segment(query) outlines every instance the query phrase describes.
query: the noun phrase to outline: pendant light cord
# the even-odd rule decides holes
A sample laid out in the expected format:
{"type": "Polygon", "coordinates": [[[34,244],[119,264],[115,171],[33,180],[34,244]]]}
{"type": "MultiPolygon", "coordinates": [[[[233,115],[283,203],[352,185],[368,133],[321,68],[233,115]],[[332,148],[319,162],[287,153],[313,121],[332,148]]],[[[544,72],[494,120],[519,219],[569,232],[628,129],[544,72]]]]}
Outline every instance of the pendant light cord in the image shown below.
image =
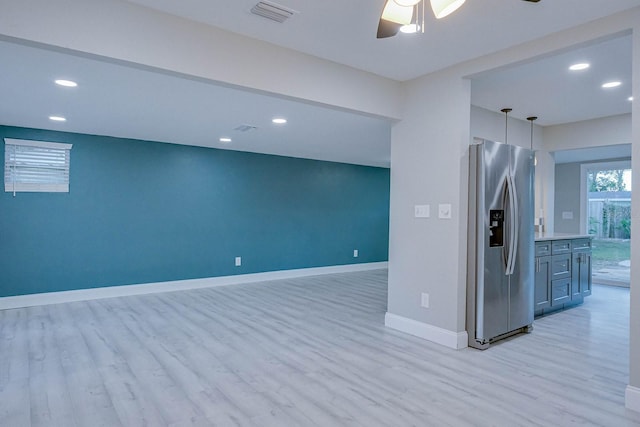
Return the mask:
{"type": "MultiPolygon", "coordinates": [[[[508,113],[512,111],[512,109],[510,108],[504,108],[500,111],[505,114],[505,144],[508,145],[508,113]]],[[[509,175],[513,176],[513,166],[511,160],[511,155],[509,158],[508,171],[509,175]]]]}
{"type": "Polygon", "coordinates": [[[508,114],[513,110],[510,108],[504,108],[500,111],[503,112],[505,115],[505,144],[508,144],[508,114]]]}
{"type": "Polygon", "coordinates": [[[533,122],[539,118],[536,116],[531,116],[526,118],[529,120],[531,124],[531,131],[530,148],[532,152],[533,150],[533,140],[534,124],[533,122]]]}

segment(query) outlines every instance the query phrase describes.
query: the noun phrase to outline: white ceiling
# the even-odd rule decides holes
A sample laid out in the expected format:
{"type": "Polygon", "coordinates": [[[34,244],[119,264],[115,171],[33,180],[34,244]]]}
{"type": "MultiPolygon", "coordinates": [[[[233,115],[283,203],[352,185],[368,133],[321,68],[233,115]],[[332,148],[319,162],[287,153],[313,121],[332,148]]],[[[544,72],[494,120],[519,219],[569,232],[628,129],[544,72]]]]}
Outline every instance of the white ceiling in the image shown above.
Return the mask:
{"type": "Polygon", "coordinates": [[[640,0],[541,0],[538,4],[517,0],[469,0],[456,12],[441,20],[436,20],[430,12],[426,14],[425,34],[413,35],[402,34],[388,39],[375,39],[376,31],[384,0],[323,0],[319,1],[299,0],[268,0],[299,12],[282,24],[253,15],[249,12],[257,0],[130,0],[135,3],[299,51],[401,81],[408,80],[451,65],[491,53],[640,5],[640,0]]]}
{"type": "Polygon", "coordinates": [[[165,142],[377,166],[390,166],[390,123],[380,119],[235,89],[208,83],[47,50],[0,41],[0,61],[2,68],[0,79],[0,124],[165,142]],[[58,78],[71,79],[78,83],[78,88],[62,88],[53,83],[58,78]],[[276,126],[270,122],[276,115],[288,118],[288,124],[276,126]],[[66,123],[50,122],[49,115],[60,115],[68,118],[66,123]],[[257,126],[256,130],[245,132],[234,131],[239,125],[257,126]],[[219,137],[232,137],[232,143],[220,144],[219,137]]]}
{"type": "MultiPolygon", "coordinates": [[[[0,94],[0,124],[142,139],[370,165],[389,165],[390,123],[384,120],[183,78],[0,40],[0,94]],[[76,79],[80,85],[77,89],[62,89],[52,84],[52,80],[61,77],[76,79]],[[269,122],[274,115],[285,115],[290,121],[285,127],[276,127],[269,122]],[[69,120],[62,124],[51,123],[47,118],[51,114],[64,114],[69,120]],[[259,129],[246,133],[233,132],[234,128],[242,124],[256,125],[259,129]],[[233,144],[221,145],[217,140],[221,136],[233,137],[233,144]]],[[[640,0],[542,0],[537,4],[513,0],[470,0],[456,13],[441,21],[429,18],[426,34],[402,35],[378,41],[375,34],[383,1],[357,0],[281,0],[277,2],[300,12],[287,22],[280,24],[249,14],[256,0],[129,0],[135,3],[214,25],[225,29],[394,79],[405,80],[626,9],[640,5],[640,0]]],[[[472,93],[474,105],[496,111],[506,106],[514,108],[513,117],[539,116],[541,125],[557,124],[631,112],[629,100],[631,76],[630,37],[623,37],[509,68],[473,77],[472,93]],[[592,68],[581,75],[571,75],[565,70],[569,63],[578,58],[590,60],[592,68]],[[603,92],[599,86],[610,75],[625,81],[618,90],[603,92]]]]}
{"type": "Polygon", "coordinates": [[[615,115],[630,113],[632,104],[628,99],[632,94],[632,63],[631,59],[632,37],[628,35],[582,47],[524,64],[490,72],[472,79],[472,104],[497,112],[504,108],[513,108],[512,117],[524,119],[530,116],[538,116],[536,124],[544,126],[574,122],[615,115]],[[569,71],[569,65],[586,61],[590,66],[586,71],[569,71]],[[601,84],[614,80],[620,81],[622,85],[616,88],[603,90],[601,84]]]}

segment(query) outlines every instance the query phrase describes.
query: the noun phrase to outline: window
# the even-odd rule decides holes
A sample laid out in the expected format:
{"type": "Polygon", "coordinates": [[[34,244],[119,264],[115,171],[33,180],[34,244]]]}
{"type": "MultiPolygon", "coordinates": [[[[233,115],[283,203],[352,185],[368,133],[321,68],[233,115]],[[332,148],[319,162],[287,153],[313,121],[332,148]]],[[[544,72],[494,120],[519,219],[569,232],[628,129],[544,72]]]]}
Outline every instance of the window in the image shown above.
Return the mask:
{"type": "Polygon", "coordinates": [[[21,140],[5,138],[5,169],[4,173],[5,187],[5,192],[33,192],[69,192],[69,176],[71,144],[65,144],[39,141],[21,140]]]}

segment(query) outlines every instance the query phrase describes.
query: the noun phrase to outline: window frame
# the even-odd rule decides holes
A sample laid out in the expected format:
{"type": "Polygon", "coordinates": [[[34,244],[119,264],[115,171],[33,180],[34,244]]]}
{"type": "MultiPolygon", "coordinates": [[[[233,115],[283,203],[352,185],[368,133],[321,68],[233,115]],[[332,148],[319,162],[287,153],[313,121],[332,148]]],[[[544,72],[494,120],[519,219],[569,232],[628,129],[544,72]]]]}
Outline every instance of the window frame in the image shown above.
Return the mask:
{"type": "Polygon", "coordinates": [[[69,193],[70,171],[70,157],[72,144],[22,139],[4,138],[5,146],[5,161],[4,170],[5,192],[12,192],[14,197],[17,192],[42,192],[69,193]],[[37,154],[38,150],[45,158],[52,150],[57,151],[56,155],[49,156],[52,163],[44,165],[42,161],[32,160],[30,164],[28,159],[17,159],[18,151],[26,155],[30,151],[37,154]],[[22,181],[19,178],[20,172],[15,172],[21,168],[23,175],[26,169],[36,170],[36,177],[22,181]],[[47,175],[50,175],[51,181],[46,183],[47,175]],[[62,163],[58,164],[61,159],[62,163]]]}

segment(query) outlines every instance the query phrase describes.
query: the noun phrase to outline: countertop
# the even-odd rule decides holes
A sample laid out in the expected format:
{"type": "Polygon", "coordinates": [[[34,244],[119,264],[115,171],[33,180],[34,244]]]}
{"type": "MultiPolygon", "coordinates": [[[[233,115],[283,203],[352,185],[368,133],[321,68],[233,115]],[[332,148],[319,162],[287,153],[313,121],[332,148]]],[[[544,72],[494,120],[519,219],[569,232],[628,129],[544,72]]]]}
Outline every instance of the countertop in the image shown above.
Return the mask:
{"type": "Polygon", "coordinates": [[[560,233],[543,233],[541,236],[538,232],[535,235],[535,241],[563,240],[577,239],[582,238],[592,238],[593,236],[586,234],[582,234],[560,233]]]}

